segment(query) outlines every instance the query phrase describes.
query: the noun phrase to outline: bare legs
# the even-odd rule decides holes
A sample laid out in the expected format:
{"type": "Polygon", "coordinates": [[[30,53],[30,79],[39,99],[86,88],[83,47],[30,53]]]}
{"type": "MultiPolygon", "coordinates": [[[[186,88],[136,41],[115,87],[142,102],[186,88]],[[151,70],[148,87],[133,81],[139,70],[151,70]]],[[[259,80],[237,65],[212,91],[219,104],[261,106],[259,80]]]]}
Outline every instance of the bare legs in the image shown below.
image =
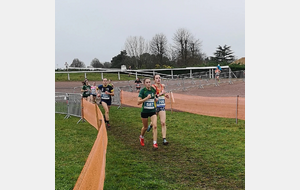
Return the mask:
{"type": "MultiPolygon", "coordinates": [[[[151,121],[153,128],[153,141],[157,141],[157,117],[155,113],[152,117],[151,115],[151,121]]],[[[144,135],[147,129],[148,125],[148,118],[142,118],[143,128],[142,126],[141,132],[141,136],[145,136],[144,135]]]]}

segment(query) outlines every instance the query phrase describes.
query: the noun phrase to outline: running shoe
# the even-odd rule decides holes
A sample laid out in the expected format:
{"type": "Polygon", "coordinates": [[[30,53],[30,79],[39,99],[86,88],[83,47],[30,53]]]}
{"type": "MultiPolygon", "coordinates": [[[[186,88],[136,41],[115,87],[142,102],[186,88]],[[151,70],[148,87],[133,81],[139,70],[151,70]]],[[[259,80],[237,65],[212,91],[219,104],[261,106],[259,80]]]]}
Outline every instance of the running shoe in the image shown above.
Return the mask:
{"type": "Polygon", "coordinates": [[[141,146],[144,146],[144,138],[141,138],[141,135],[139,138],[141,146]]]}
{"type": "Polygon", "coordinates": [[[152,126],[153,125],[149,124],[147,129],[147,133],[148,132],[151,130],[152,126]]]}
{"type": "Polygon", "coordinates": [[[163,145],[168,145],[169,142],[165,139],[163,139],[163,145]]]}
{"type": "Polygon", "coordinates": [[[156,142],[154,145],[153,143],[153,148],[156,149],[158,149],[158,144],[156,142]]]}
{"type": "Polygon", "coordinates": [[[110,124],[107,123],[106,128],[109,129],[110,129],[110,124]]]}

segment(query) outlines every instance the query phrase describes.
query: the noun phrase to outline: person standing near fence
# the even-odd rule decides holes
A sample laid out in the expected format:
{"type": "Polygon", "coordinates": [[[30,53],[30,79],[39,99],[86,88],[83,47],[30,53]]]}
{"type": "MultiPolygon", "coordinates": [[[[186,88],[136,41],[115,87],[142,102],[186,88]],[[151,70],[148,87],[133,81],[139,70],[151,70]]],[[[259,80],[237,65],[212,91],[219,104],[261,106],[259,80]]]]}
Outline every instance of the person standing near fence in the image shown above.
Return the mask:
{"type": "MultiPolygon", "coordinates": [[[[155,82],[156,83],[151,86],[156,89],[156,96],[158,99],[157,104],[156,113],[160,118],[161,125],[162,131],[163,145],[168,145],[168,141],[166,139],[166,130],[167,132],[166,123],[166,119],[165,102],[165,98],[169,98],[169,95],[165,93],[165,89],[164,91],[165,85],[163,84],[161,84],[161,79],[160,75],[155,75],[154,78],[155,82]]],[[[147,132],[149,132],[153,126],[151,122],[147,128],[147,132]]]]}
{"type": "Polygon", "coordinates": [[[138,105],[142,104],[141,117],[143,125],[142,129],[141,130],[141,134],[139,138],[140,142],[141,145],[144,146],[144,135],[147,129],[148,123],[148,117],[150,117],[152,123],[153,129],[153,148],[156,149],[158,148],[157,141],[157,122],[156,107],[156,103],[157,99],[155,97],[155,93],[156,93],[155,89],[151,86],[151,80],[147,77],[144,81],[145,87],[139,92],[138,99],[138,105]]]}
{"type": "Polygon", "coordinates": [[[129,72],[128,73],[128,77],[130,77],[131,72],[130,74],[131,66],[128,67],[129,72]]]}
{"type": "Polygon", "coordinates": [[[98,90],[101,92],[96,94],[99,98],[101,95],[101,99],[100,103],[104,109],[105,111],[104,117],[107,129],[108,128],[110,128],[109,119],[109,112],[111,104],[111,100],[112,100],[111,96],[114,96],[114,90],[112,86],[108,85],[108,80],[105,78],[103,78],[103,84],[98,86],[98,90]]]}
{"type": "Polygon", "coordinates": [[[135,81],[136,87],[137,92],[140,92],[141,85],[142,81],[141,82],[139,78],[138,77],[135,81]]]}

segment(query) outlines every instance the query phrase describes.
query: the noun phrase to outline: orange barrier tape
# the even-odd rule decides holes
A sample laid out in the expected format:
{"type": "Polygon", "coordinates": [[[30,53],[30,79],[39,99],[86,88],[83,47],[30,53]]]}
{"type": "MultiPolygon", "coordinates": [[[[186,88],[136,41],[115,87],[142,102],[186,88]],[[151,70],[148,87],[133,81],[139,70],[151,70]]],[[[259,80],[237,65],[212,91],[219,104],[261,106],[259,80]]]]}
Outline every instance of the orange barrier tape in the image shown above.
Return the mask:
{"type": "MultiPolygon", "coordinates": [[[[166,109],[171,109],[175,109],[181,111],[193,113],[203,115],[220,117],[229,118],[236,118],[237,97],[207,97],[187,95],[174,93],[169,94],[170,99],[166,99],[166,109]],[[172,105],[171,102],[172,98],[173,100],[172,105]]],[[[137,105],[137,101],[138,93],[134,92],[129,92],[123,91],[123,100],[122,104],[123,104],[135,107],[142,107],[137,105]]],[[[245,97],[238,97],[238,119],[245,120],[245,97]]]]}
{"type": "Polygon", "coordinates": [[[87,159],[87,160],[75,185],[74,190],[98,190],[103,189],[105,176],[106,152],[108,139],[107,138],[107,133],[105,125],[103,116],[98,106],[87,101],[84,98],[82,101],[83,118],[96,128],[98,131],[97,138],[87,159]]]}

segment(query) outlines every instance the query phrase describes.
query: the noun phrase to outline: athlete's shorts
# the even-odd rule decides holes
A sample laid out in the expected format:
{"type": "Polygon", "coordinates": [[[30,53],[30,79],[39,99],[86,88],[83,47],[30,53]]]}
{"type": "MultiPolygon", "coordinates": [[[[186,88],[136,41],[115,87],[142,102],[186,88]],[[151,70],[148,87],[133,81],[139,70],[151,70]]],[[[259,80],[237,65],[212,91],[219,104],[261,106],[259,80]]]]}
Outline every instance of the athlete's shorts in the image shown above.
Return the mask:
{"type": "Polygon", "coordinates": [[[156,112],[144,113],[141,112],[141,116],[142,118],[146,118],[151,117],[156,114],[156,112]]]}
{"type": "Polygon", "coordinates": [[[101,99],[100,104],[103,102],[105,102],[109,107],[111,104],[111,100],[105,100],[101,99]]]}
{"type": "Polygon", "coordinates": [[[136,90],[140,90],[142,88],[140,87],[136,87],[136,90]]]}
{"type": "Polygon", "coordinates": [[[165,111],[165,107],[157,107],[156,110],[157,113],[161,111],[165,111]]]}

